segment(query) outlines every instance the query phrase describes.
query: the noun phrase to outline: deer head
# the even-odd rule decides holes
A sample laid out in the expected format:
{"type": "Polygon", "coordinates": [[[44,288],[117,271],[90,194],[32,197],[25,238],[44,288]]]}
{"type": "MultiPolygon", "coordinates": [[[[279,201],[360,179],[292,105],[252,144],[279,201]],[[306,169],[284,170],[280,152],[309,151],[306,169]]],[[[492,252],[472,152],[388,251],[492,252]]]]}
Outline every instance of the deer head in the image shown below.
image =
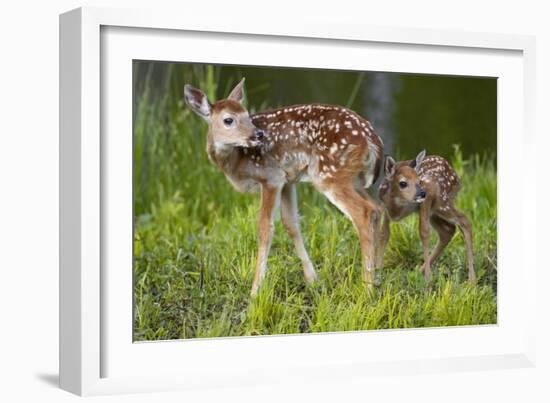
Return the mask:
{"type": "Polygon", "coordinates": [[[418,174],[420,165],[426,154],[425,149],[419,153],[415,159],[409,162],[396,162],[391,156],[387,156],[385,166],[386,178],[385,178],[392,200],[401,205],[413,203],[420,203],[424,201],[426,197],[426,192],[421,186],[420,180],[418,174]]]}
{"type": "Polygon", "coordinates": [[[245,147],[250,147],[259,146],[265,135],[264,131],[254,126],[247,110],[243,105],[244,91],[244,77],[231,92],[227,98],[216,102],[212,104],[208,99],[204,92],[189,85],[185,85],[184,90],[184,97],[187,104],[193,111],[207,122],[209,127],[208,133],[209,139],[218,147],[232,147],[236,146],[245,147]]]}

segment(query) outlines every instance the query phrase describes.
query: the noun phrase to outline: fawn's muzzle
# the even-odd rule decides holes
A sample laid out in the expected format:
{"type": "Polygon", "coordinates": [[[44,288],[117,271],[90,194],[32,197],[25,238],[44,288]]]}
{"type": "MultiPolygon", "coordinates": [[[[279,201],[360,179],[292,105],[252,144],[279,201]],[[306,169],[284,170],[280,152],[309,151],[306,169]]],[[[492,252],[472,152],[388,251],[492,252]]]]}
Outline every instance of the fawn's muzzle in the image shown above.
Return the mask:
{"type": "Polygon", "coordinates": [[[418,203],[420,203],[424,201],[426,197],[426,192],[421,188],[417,185],[416,190],[415,201],[418,203]]]}
{"type": "Polygon", "coordinates": [[[265,133],[262,129],[258,129],[256,128],[253,133],[254,135],[254,139],[260,141],[264,139],[265,137],[265,133]]]}

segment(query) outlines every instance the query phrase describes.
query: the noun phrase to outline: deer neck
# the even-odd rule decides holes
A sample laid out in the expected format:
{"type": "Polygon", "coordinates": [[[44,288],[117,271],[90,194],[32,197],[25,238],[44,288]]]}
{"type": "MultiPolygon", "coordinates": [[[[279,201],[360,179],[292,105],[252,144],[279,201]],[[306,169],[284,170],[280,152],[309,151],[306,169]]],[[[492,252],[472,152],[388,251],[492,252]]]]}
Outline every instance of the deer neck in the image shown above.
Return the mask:
{"type": "Polygon", "coordinates": [[[387,209],[390,216],[392,220],[399,221],[414,212],[418,210],[418,203],[412,203],[402,204],[395,201],[392,201],[387,209]]]}
{"type": "Polygon", "coordinates": [[[238,161],[238,156],[239,152],[237,147],[225,144],[217,143],[213,140],[209,138],[207,145],[207,152],[209,157],[211,161],[226,173],[233,171],[238,161]]]}

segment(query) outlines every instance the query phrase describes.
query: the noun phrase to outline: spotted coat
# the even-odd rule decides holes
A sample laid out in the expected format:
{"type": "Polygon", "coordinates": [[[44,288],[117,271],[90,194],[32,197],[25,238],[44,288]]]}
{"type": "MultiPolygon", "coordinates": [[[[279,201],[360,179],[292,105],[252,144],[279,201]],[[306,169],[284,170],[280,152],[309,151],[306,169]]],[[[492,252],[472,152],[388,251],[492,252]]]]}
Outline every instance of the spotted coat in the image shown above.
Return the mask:
{"type": "Polygon", "coordinates": [[[429,189],[433,187],[432,191],[437,192],[438,196],[435,202],[435,208],[444,211],[449,211],[456,196],[461,187],[461,184],[458,176],[447,160],[442,157],[435,155],[431,155],[424,158],[418,169],[418,174],[421,184],[424,188],[429,189]]]}
{"type": "Polygon", "coordinates": [[[355,176],[360,170],[365,173],[363,186],[368,187],[380,173],[382,164],[383,144],[380,138],[375,132],[370,122],[349,109],[338,106],[318,104],[288,106],[255,114],[251,116],[254,125],[265,131],[266,136],[261,147],[251,148],[245,151],[250,157],[256,166],[260,167],[274,161],[286,174],[289,181],[299,180],[306,181],[318,179],[325,180],[337,180],[348,173],[355,176]],[[361,166],[355,164],[359,159],[361,166]]]}

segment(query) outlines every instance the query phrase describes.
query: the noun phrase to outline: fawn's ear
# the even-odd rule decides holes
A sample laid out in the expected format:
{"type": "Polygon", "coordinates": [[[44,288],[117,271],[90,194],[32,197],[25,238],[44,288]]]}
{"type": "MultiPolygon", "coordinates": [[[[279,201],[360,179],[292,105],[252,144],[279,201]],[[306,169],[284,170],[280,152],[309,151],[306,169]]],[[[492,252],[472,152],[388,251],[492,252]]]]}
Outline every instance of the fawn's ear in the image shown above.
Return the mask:
{"type": "Polygon", "coordinates": [[[395,170],[395,161],[391,156],[387,155],[386,157],[385,164],[385,172],[387,177],[391,177],[394,174],[395,170]]]}
{"type": "Polygon", "coordinates": [[[414,161],[413,159],[409,165],[417,171],[419,170],[419,167],[426,155],[426,150],[422,150],[416,157],[414,161]]]}
{"type": "Polygon", "coordinates": [[[211,112],[211,107],[210,103],[207,98],[206,94],[200,90],[193,87],[188,84],[184,86],[184,98],[186,102],[193,111],[208,122],[210,122],[211,112]]]}
{"type": "Polygon", "coordinates": [[[244,76],[241,80],[235,87],[231,92],[228,97],[228,99],[231,99],[236,101],[242,104],[242,103],[244,96],[244,85],[245,79],[244,76]]]}

